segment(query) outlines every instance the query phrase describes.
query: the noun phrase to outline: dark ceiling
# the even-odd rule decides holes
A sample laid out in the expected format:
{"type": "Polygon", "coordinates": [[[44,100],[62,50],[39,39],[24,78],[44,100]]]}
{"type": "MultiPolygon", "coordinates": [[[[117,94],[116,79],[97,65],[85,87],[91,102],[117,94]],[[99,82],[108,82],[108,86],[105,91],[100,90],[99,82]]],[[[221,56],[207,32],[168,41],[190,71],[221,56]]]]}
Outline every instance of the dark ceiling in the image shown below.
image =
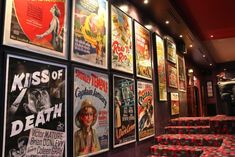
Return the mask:
{"type": "Polygon", "coordinates": [[[235,61],[235,4],[235,0],[171,0],[174,7],[185,21],[193,32],[198,35],[199,39],[213,58],[216,63],[223,63],[231,61],[235,61]]]}

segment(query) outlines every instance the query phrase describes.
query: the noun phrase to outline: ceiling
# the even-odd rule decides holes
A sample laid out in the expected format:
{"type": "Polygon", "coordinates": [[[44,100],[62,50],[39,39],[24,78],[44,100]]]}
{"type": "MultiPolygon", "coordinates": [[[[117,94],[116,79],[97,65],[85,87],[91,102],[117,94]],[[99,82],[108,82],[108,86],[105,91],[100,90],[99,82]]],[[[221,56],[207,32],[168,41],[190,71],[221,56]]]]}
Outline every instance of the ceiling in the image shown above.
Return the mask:
{"type": "Polygon", "coordinates": [[[209,54],[213,59],[217,63],[223,63],[233,61],[235,61],[235,4],[235,0],[171,0],[172,4],[193,32],[198,37],[200,41],[205,47],[205,51],[209,52],[209,54]]]}

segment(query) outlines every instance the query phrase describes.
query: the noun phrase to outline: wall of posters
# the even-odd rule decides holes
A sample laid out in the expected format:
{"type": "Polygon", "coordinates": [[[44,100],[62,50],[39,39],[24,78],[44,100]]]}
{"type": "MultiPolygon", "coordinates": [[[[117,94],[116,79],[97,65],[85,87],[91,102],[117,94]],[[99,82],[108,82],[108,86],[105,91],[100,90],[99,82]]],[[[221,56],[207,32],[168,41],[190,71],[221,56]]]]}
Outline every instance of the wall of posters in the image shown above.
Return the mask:
{"type": "Polygon", "coordinates": [[[4,126],[3,149],[3,156],[38,156],[36,157],[51,156],[64,157],[66,153],[66,119],[67,97],[66,93],[67,89],[66,85],[67,79],[66,75],[67,73],[67,67],[62,65],[41,61],[39,61],[29,58],[20,57],[12,55],[8,55],[7,57],[5,98],[5,109],[4,126]]]}
{"type": "Polygon", "coordinates": [[[121,11],[113,6],[111,6],[111,31],[112,29],[111,37],[112,57],[112,68],[117,70],[124,71],[129,73],[133,73],[133,60],[132,41],[132,22],[131,18],[121,11]]]}
{"type": "Polygon", "coordinates": [[[137,76],[148,79],[152,79],[152,62],[151,53],[150,36],[150,32],[145,28],[139,24],[140,23],[135,22],[135,44],[136,62],[137,76]]]}
{"type": "Polygon", "coordinates": [[[186,78],[185,63],[184,58],[178,55],[178,60],[177,64],[178,70],[178,76],[179,90],[182,91],[186,91],[186,78]]]}
{"type": "Polygon", "coordinates": [[[157,57],[158,73],[158,77],[159,91],[158,89],[159,93],[159,101],[167,101],[167,93],[166,76],[165,60],[165,56],[164,45],[163,39],[156,35],[156,43],[157,57]]]}
{"type": "Polygon", "coordinates": [[[4,44],[31,51],[44,54],[62,58],[66,58],[67,56],[66,36],[67,32],[67,21],[66,17],[67,11],[67,1],[63,0],[55,0],[51,1],[43,0],[38,1],[34,0],[7,0],[6,5],[4,39],[4,44]]]}
{"type": "Polygon", "coordinates": [[[175,43],[174,43],[168,39],[166,40],[167,52],[167,60],[175,64],[176,64],[177,60],[176,51],[176,47],[175,43]]]}
{"type": "Polygon", "coordinates": [[[107,75],[95,72],[77,68],[74,68],[74,115],[73,120],[74,118],[73,130],[74,152],[74,156],[87,156],[100,153],[106,151],[108,151],[109,147],[109,84],[107,75]]]}
{"type": "Polygon", "coordinates": [[[114,101],[113,108],[114,115],[113,124],[113,143],[114,147],[116,147],[136,141],[136,135],[135,114],[135,96],[134,90],[135,92],[134,84],[134,80],[114,75],[113,80],[113,94],[113,103],[114,101]]]}
{"type": "Polygon", "coordinates": [[[168,83],[169,87],[178,88],[177,71],[177,69],[173,66],[170,64],[168,64],[168,83]]]}
{"type": "Polygon", "coordinates": [[[154,115],[154,111],[153,92],[153,88],[152,84],[138,81],[137,84],[137,88],[138,112],[138,123],[139,141],[140,141],[150,137],[154,136],[155,132],[154,115]]]}
{"type": "Polygon", "coordinates": [[[75,61],[95,66],[102,68],[107,68],[107,14],[108,16],[107,7],[107,0],[74,0],[73,10],[72,39],[72,46],[71,59],[75,61]]]}
{"type": "Polygon", "coordinates": [[[179,114],[179,108],[180,110],[179,103],[179,97],[178,93],[171,93],[171,115],[175,115],[179,114]]]}

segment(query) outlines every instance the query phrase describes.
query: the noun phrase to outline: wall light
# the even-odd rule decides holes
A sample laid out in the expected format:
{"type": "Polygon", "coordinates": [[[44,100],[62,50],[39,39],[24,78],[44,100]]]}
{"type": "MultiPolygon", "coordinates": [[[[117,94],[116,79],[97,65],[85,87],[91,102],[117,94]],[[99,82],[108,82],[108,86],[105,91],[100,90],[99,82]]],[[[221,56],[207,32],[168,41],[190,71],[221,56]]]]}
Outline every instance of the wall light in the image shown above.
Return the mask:
{"type": "Polygon", "coordinates": [[[153,26],[149,24],[150,25],[145,25],[146,28],[150,30],[154,27],[153,26]]]}
{"type": "Polygon", "coordinates": [[[150,2],[148,0],[144,0],[144,4],[148,4],[150,2]]]}
{"type": "Polygon", "coordinates": [[[121,5],[119,8],[124,12],[128,12],[129,9],[127,5],[121,5]]]}
{"type": "Polygon", "coordinates": [[[188,73],[191,74],[193,73],[193,69],[188,69],[188,73]]]}

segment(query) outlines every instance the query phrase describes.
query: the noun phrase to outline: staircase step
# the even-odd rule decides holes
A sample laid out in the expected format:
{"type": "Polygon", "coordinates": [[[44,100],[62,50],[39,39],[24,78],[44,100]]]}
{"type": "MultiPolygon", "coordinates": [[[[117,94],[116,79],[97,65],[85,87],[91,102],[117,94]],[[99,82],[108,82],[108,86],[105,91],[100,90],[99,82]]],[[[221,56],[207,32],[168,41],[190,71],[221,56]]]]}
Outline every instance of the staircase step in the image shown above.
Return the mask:
{"type": "Polygon", "coordinates": [[[166,128],[165,126],[165,130],[166,134],[209,134],[210,132],[210,126],[167,126],[166,128]]]}
{"type": "Polygon", "coordinates": [[[187,146],[170,145],[153,145],[155,146],[151,146],[150,149],[151,154],[159,156],[174,156],[191,157],[200,157],[200,155],[201,155],[203,151],[202,149],[198,149],[197,147],[187,146]]]}
{"type": "Polygon", "coordinates": [[[204,126],[209,125],[210,118],[208,117],[182,117],[173,119],[170,120],[168,125],[171,126],[204,126]]]}
{"type": "Polygon", "coordinates": [[[235,117],[233,116],[234,117],[224,116],[220,115],[215,117],[210,120],[210,124],[212,133],[217,134],[235,134],[235,117]]]}
{"type": "Polygon", "coordinates": [[[183,146],[187,145],[188,146],[212,146],[217,147],[221,146],[222,142],[223,142],[223,138],[220,136],[209,134],[163,134],[165,135],[161,135],[156,137],[155,136],[156,144],[169,145],[179,145],[183,146]]]}

